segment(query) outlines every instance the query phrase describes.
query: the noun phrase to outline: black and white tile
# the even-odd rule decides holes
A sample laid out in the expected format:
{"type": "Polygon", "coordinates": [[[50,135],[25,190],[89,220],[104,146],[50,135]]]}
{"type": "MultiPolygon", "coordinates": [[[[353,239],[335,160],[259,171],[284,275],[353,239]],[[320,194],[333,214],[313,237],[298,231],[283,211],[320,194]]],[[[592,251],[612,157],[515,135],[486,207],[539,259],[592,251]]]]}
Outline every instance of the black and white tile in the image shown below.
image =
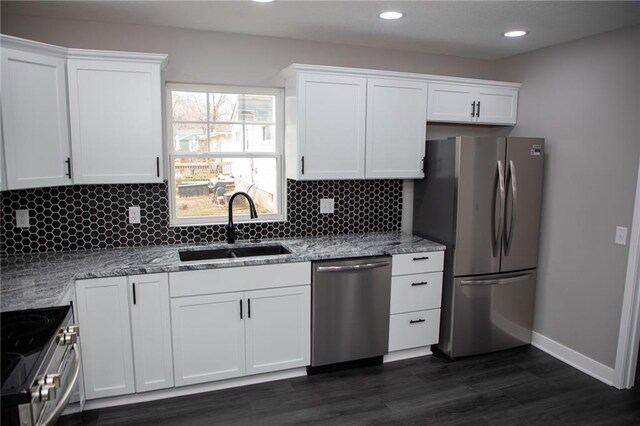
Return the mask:
{"type": "MultiPolygon", "coordinates": [[[[167,183],[158,184],[106,185],[79,185],[0,192],[1,220],[0,255],[39,252],[55,252],[71,250],[225,241],[224,225],[174,227],[169,225],[169,204],[167,183]],[[18,209],[30,209],[30,228],[16,228],[14,211],[18,209]],[[141,224],[128,224],[128,206],[141,207],[141,224]]],[[[399,231],[401,226],[402,202],[402,180],[294,181],[287,180],[287,220],[282,222],[262,222],[238,224],[238,229],[258,238],[273,238],[399,231]],[[335,214],[319,214],[320,198],[335,198],[335,214]]]]}

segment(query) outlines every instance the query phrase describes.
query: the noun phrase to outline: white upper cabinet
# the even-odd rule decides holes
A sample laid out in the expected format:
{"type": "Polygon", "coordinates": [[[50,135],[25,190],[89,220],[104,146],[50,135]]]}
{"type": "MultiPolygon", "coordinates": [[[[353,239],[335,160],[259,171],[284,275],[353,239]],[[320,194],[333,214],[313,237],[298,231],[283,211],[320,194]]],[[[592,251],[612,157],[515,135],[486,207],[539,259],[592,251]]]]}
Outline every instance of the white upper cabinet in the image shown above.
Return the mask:
{"type": "Polygon", "coordinates": [[[518,84],[511,84],[512,87],[497,87],[489,85],[473,84],[456,84],[430,83],[428,91],[428,121],[441,122],[510,125],[515,124],[517,115],[518,84]]]}
{"type": "Polygon", "coordinates": [[[516,124],[517,111],[518,89],[507,89],[488,87],[478,87],[476,91],[476,97],[477,101],[476,110],[477,123],[488,124],[508,124],[512,125],[516,124]]]}
{"type": "Polygon", "coordinates": [[[66,48],[0,35],[2,43],[2,135],[4,144],[6,181],[1,188],[14,189],[75,184],[152,183],[162,181],[162,144],[161,67],[168,56],[159,54],[98,51],[66,48]]]}
{"type": "Polygon", "coordinates": [[[335,179],[424,178],[423,161],[425,153],[426,121],[479,124],[511,125],[516,123],[518,89],[520,84],[397,72],[310,65],[294,64],[281,72],[285,82],[286,101],[285,110],[285,158],[287,178],[302,180],[335,179]]]}
{"type": "Polygon", "coordinates": [[[65,73],[65,59],[53,46],[50,53],[46,47],[40,47],[42,52],[28,51],[5,47],[8,41],[3,37],[2,58],[2,110],[3,132],[6,165],[7,189],[13,189],[65,185],[71,184],[66,82],[65,73]]]}
{"type": "Polygon", "coordinates": [[[135,54],[128,58],[119,53],[118,58],[98,55],[93,52],[77,52],[67,60],[69,91],[69,104],[73,161],[74,182],[84,184],[125,183],[149,183],[162,181],[161,65],[164,55],[135,54]]]}
{"type": "Polygon", "coordinates": [[[355,179],[364,177],[365,127],[366,101],[366,79],[359,77],[303,73],[299,73],[288,83],[286,124],[288,128],[286,134],[287,177],[304,180],[323,179],[355,179]]]}
{"type": "Polygon", "coordinates": [[[366,156],[365,174],[367,178],[420,178],[424,177],[423,166],[425,151],[427,108],[427,84],[419,81],[369,78],[367,82],[367,117],[366,156]]]}

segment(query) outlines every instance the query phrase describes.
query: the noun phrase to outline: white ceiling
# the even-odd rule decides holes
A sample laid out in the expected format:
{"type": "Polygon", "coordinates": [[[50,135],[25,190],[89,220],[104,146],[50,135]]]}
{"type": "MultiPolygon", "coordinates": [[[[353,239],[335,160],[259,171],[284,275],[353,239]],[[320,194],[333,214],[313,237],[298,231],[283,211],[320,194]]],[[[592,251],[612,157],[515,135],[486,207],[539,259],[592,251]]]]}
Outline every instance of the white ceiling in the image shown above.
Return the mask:
{"type": "Polygon", "coordinates": [[[255,3],[248,0],[226,1],[95,1],[2,1],[2,15],[13,14],[183,28],[280,37],[452,55],[486,59],[496,59],[640,23],[640,1],[337,1],[293,1],[281,0],[268,4],[255,3]],[[407,17],[398,21],[384,21],[376,17],[377,13],[389,9],[404,11],[407,17]],[[519,28],[530,31],[529,35],[519,39],[508,39],[500,35],[503,31],[519,28]]]}

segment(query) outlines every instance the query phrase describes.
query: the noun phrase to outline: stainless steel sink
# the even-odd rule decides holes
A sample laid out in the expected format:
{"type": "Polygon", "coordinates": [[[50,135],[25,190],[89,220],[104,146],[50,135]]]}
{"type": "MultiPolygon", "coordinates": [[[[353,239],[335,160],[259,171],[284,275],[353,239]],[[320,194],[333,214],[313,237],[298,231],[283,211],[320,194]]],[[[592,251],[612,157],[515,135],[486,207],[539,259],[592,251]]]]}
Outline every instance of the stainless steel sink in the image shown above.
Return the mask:
{"type": "Polygon", "coordinates": [[[187,250],[179,251],[180,261],[186,261],[210,260],[265,256],[291,254],[289,253],[291,252],[281,245],[271,245],[267,246],[247,247],[213,249],[199,250],[187,250]]]}

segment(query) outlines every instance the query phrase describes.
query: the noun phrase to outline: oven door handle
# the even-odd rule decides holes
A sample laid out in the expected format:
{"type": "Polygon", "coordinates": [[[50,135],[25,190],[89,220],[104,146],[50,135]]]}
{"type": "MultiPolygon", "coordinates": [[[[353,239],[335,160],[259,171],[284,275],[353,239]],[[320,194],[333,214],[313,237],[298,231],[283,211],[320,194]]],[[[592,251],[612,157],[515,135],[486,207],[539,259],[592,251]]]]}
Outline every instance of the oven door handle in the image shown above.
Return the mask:
{"type": "Polygon", "coordinates": [[[67,405],[73,391],[78,381],[81,365],[81,356],[78,343],[74,343],[70,348],[74,351],[75,367],[72,377],[62,397],[58,402],[54,410],[44,419],[41,417],[36,424],[36,426],[52,426],[58,419],[67,405]]]}

